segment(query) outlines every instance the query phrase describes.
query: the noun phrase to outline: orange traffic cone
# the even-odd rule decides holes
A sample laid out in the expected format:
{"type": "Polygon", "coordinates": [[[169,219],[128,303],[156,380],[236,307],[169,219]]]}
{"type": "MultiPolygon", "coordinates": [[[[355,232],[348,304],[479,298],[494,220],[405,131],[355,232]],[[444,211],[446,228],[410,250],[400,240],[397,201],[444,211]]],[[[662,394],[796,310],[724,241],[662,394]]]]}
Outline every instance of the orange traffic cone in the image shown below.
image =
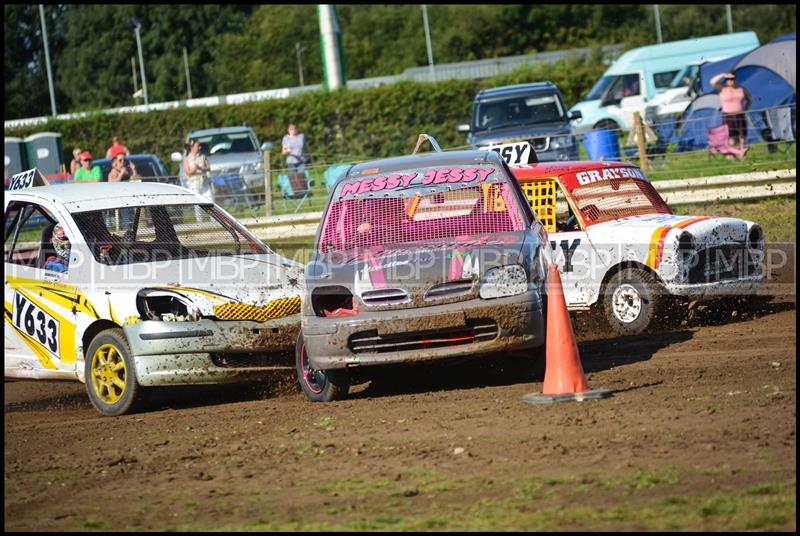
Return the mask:
{"type": "Polygon", "coordinates": [[[581,364],[576,340],[564,297],[560,276],[556,265],[551,263],[548,281],[548,297],[546,355],[546,367],[542,394],[531,393],[523,396],[523,401],[534,404],[568,401],[579,401],[603,398],[611,395],[609,389],[590,389],[581,364]]]}

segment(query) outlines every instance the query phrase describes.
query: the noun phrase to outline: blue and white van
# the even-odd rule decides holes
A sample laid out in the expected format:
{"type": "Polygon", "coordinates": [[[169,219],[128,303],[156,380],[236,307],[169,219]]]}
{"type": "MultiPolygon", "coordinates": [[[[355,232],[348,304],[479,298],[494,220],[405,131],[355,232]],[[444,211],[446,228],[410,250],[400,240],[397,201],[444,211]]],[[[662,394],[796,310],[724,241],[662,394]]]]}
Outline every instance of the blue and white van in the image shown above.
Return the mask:
{"type": "Polygon", "coordinates": [[[638,110],[644,118],[647,105],[651,100],[671,87],[674,80],[684,78],[682,74],[689,66],[746,52],[760,45],[756,33],[749,31],[682,40],[636,48],[625,53],[611,66],[595,84],[585,98],[571,108],[569,112],[580,112],[582,117],[573,121],[574,130],[579,133],[596,128],[604,128],[629,130],[633,124],[633,113],[638,110]]]}

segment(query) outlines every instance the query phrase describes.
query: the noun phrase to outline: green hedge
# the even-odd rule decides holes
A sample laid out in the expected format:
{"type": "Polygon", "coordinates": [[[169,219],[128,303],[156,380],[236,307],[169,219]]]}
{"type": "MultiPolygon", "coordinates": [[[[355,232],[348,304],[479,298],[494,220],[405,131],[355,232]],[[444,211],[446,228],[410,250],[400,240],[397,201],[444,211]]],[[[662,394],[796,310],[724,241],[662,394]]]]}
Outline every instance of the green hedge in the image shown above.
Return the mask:
{"type": "MultiPolygon", "coordinates": [[[[479,89],[515,83],[549,80],[559,86],[569,107],[588,90],[607,67],[596,57],[585,59],[574,59],[557,63],[523,67],[510,74],[486,80],[454,80],[432,83],[403,82],[371,89],[308,93],[284,99],[234,105],[186,108],[145,113],[97,114],[74,120],[49,120],[46,124],[5,130],[5,136],[24,137],[37,132],[53,131],[61,133],[65,164],[70,161],[72,148],[78,146],[91,152],[98,158],[103,156],[113,135],[119,136],[133,153],[155,153],[174,171],[178,167],[169,163],[169,154],[182,149],[182,143],[189,130],[246,124],[252,127],[261,141],[271,141],[277,150],[288,122],[295,121],[306,136],[316,164],[335,163],[406,154],[412,150],[419,134],[424,132],[436,137],[443,149],[466,145],[465,135],[456,131],[457,124],[468,122],[472,100],[479,89]]],[[[278,150],[272,154],[272,168],[285,167],[278,150]]]]}

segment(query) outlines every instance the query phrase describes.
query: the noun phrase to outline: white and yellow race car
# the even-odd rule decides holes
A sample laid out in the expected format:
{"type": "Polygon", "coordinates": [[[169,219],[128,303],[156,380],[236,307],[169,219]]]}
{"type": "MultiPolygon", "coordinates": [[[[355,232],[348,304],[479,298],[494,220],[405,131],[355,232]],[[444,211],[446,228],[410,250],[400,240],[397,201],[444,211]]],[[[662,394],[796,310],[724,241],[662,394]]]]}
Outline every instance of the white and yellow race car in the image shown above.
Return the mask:
{"type": "Polygon", "coordinates": [[[224,210],[200,196],[182,188],[164,184],[127,182],[48,185],[35,169],[13,176],[5,198],[5,378],[72,379],[85,382],[90,400],[102,414],[116,416],[135,408],[147,388],[166,385],[222,383],[257,380],[266,376],[287,358],[291,361],[300,326],[300,304],[303,280],[303,266],[272,251],[224,210]]]}

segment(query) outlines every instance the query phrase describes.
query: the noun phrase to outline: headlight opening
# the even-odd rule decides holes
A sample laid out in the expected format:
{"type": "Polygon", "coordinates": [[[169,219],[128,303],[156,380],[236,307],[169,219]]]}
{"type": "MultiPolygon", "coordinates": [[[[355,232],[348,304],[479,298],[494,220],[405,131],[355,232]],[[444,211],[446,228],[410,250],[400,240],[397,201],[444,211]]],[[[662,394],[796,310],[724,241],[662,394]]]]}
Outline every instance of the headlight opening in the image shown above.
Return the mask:
{"type": "Polygon", "coordinates": [[[481,280],[481,284],[479,294],[481,299],[490,299],[517,295],[526,292],[528,288],[528,278],[525,269],[519,265],[509,265],[491,269],[486,272],[481,280]]]}

